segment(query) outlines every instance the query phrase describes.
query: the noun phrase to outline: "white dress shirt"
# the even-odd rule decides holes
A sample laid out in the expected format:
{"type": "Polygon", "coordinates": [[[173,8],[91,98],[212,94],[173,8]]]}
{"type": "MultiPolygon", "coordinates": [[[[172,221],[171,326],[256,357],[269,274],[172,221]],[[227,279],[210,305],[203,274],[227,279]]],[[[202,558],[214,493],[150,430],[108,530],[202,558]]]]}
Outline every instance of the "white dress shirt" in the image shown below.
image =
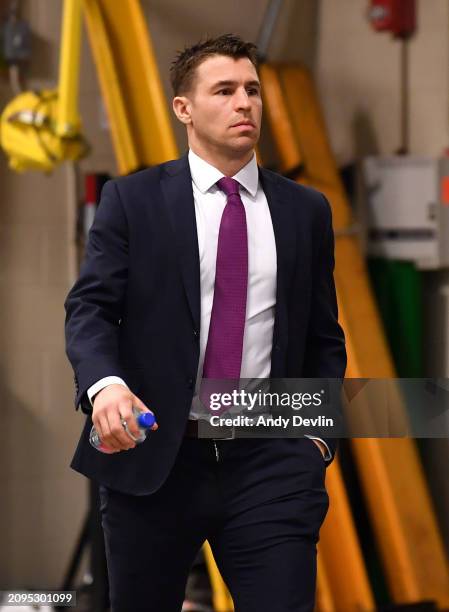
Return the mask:
{"type": "MultiPolygon", "coordinates": [[[[259,181],[259,173],[255,155],[233,178],[239,182],[241,199],[245,208],[248,237],[248,289],[245,327],[240,378],[269,379],[271,367],[271,356],[276,300],[277,257],[275,240],[270,211],[266,197],[259,181]]],[[[199,408],[199,390],[208,336],[214,291],[218,237],[221,218],[227,201],[226,195],[216,185],[217,181],[224,176],[219,170],[205,161],[190,149],[188,158],[192,180],[199,253],[201,302],[200,352],[195,391],[189,418],[196,419],[205,412],[199,408]]],[[[112,384],[126,384],[121,378],[114,376],[103,378],[88,389],[87,393],[91,402],[94,395],[106,386],[112,384]]],[[[321,441],[327,448],[326,461],[331,459],[330,450],[322,439],[314,436],[307,436],[321,441]]]]}

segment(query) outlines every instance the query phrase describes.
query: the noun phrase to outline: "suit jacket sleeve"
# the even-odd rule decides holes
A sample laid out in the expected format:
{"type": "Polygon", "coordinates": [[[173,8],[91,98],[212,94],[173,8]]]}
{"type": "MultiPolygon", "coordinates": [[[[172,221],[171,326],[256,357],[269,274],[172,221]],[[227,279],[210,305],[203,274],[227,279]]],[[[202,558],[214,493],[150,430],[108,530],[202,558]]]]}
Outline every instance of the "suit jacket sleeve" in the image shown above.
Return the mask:
{"type": "Polygon", "coordinates": [[[76,409],[81,408],[87,415],[93,411],[86,392],[96,381],[107,376],[116,376],[124,378],[119,359],[119,327],[128,278],[128,230],[127,221],[115,181],[108,181],[103,188],[99,206],[90,232],[84,261],[81,267],[79,278],[70,291],[65,301],[66,317],[65,325],[66,345],[66,352],[74,370],[76,391],[75,404],[76,409]]]}
{"type": "MultiPolygon", "coordinates": [[[[334,254],[334,235],[332,225],[332,212],[329,203],[323,196],[325,207],[325,220],[320,233],[321,241],[316,260],[316,265],[314,269],[310,317],[306,345],[304,371],[304,378],[323,378],[338,379],[342,382],[345,374],[347,359],[345,347],[345,338],[343,330],[338,322],[338,310],[335,286],[333,274],[335,265],[334,254]]],[[[334,455],[337,444],[337,439],[323,438],[334,455]]]]}

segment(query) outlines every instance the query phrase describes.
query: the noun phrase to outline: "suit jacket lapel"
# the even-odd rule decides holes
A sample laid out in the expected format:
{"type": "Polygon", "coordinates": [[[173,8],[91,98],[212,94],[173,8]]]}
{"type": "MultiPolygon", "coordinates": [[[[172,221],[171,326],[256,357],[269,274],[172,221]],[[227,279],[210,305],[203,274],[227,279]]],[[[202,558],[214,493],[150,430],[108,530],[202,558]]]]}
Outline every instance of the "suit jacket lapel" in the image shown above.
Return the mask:
{"type": "Polygon", "coordinates": [[[194,329],[199,331],[200,327],[200,269],[197,232],[193,194],[190,171],[187,154],[181,158],[165,165],[165,171],[161,180],[161,186],[169,214],[170,220],[175,236],[175,243],[178,254],[182,277],[187,299],[191,312],[194,324],[194,329]]]}
{"type": "Polygon", "coordinates": [[[291,215],[291,208],[287,203],[288,194],[283,195],[281,183],[278,179],[277,175],[259,167],[259,174],[269,207],[272,220],[277,256],[277,278],[275,319],[273,339],[273,358],[286,342],[288,331],[288,321],[287,298],[295,266],[296,254],[296,227],[291,215]]]}

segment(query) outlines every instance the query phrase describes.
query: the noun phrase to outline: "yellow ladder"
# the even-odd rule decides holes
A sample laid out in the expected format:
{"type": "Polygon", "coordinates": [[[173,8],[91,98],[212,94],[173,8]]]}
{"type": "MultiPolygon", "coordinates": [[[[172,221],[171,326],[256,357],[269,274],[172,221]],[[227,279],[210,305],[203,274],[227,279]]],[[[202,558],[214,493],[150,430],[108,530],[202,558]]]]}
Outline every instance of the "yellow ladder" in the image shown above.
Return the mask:
{"type": "MultiPolygon", "coordinates": [[[[265,100],[265,110],[277,148],[283,171],[302,168],[298,181],[314,186],[327,196],[332,206],[336,241],[336,264],[335,275],[341,321],[347,335],[348,364],[347,377],[395,378],[395,372],[369,282],[366,268],[355,233],[350,209],[326,133],[325,125],[313,82],[307,70],[296,65],[264,65],[260,68],[265,100]]],[[[449,606],[449,575],[448,566],[426,483],[415,445],[412,439],[370,439],[352,439],[352,446],[393,601],[410,603],[425,600],[435,600],[441,608],[449,606]]],[[[338,594],[336,609],[341,609],[340,591],[343,584],[349,589],[354,589],[353,570],[363,574],[358,547],[354,545],[349,552],[343,518],[331,514],[323,527],[321,544],[324,564],[333,595],[338,594]],[[344,548],[352,558],[346,567],[342,567],[341,552],[344,548]],[[346,574],[346,580],[341,582],[342,574],[346,574]]],[[[329,469],[328,489],[335,492],[335,503],[345,514],[348,508],[337,464],[329,469]]],[[[364,592],[364,605],[370,605],[368,592],[364,592]]],[[[348,511],[345,524],[353,522],[348,511]]]]}

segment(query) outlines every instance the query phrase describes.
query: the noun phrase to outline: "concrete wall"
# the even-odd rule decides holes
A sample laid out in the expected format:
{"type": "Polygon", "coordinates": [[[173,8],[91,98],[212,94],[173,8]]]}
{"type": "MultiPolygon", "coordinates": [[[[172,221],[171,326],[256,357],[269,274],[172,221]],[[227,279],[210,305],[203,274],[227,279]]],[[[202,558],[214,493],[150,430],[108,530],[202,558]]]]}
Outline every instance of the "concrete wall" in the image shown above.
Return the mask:
{"type": "MultiPolygon", "coordinates": [[[[2,443],[0,447],[0,481],[2,496],[0,507],[0,588],[59,586],[85,514],[87,484],[68,467],[84,418],[73,410],[72,371],[64,355],[63,302],[76,274],[75,237],[76,180],[70,167],[62,167],[49,177],[34,172],[19,176],[9,171],[4,156],[0,156],[0,297],[1,309],[0,342],[0,397],[2,404],[2,443]]],[[[288,0],[285,4],[271,47],[272,60],[301,60],[315,70],[334,149],[341,164],[353,160],[357,153],[392,152],[398,144],[398,46],[385,35],[374,34],[364,20],[366,0],[288,0]]],[[[447,142],[448,75],[446,66],[448,45],[447,26],[449,9],[445,0],[420,1],[420,31],[411,44],[411,140],[413,152],[438,154],[447,142]]],[[[175,51],[205,35],[233,31],[255,41],[267,0],[217,2],[209,0],[144,0],[143,4],[169,98],[168,67],[175,51]]],[[[21,3],[37,39],[27,87],[32,88],[51,87],[57,79],[61,1],[28,0],[21,3]]],[[[115,162],[90,52],[86,42],[83,46],[80,104],[87,137],[93,146],[91,156],[80,164],[80,172],[115,172],[115,162]]],[[[13,95],[4,79],[0,77],[0,103],[2,108],[13,95]]],[[[186,147],[182,127],[175,127],[180,150],[186,147]]]]}
{"type": "MultiPolygon", "coordinates": [[[[366,10],[369,3],[364,0],[320,0],[319,33],[315,63],[315,71],[325,115],[334,151],[340,164],[351,162],[356,156],[373,153],[390,154],[398,150],[400,138],[400,43],[392,38],[390,34],[375,32],[366,19],[366,10]]],[[[410,153],[439,155],[449,142],[449,72],[447,68],[449,53],[449,4],[444,0],[418,0],[418,30],[409,43],[410,79],[409,95],[410,111],[410,153]]]]}

